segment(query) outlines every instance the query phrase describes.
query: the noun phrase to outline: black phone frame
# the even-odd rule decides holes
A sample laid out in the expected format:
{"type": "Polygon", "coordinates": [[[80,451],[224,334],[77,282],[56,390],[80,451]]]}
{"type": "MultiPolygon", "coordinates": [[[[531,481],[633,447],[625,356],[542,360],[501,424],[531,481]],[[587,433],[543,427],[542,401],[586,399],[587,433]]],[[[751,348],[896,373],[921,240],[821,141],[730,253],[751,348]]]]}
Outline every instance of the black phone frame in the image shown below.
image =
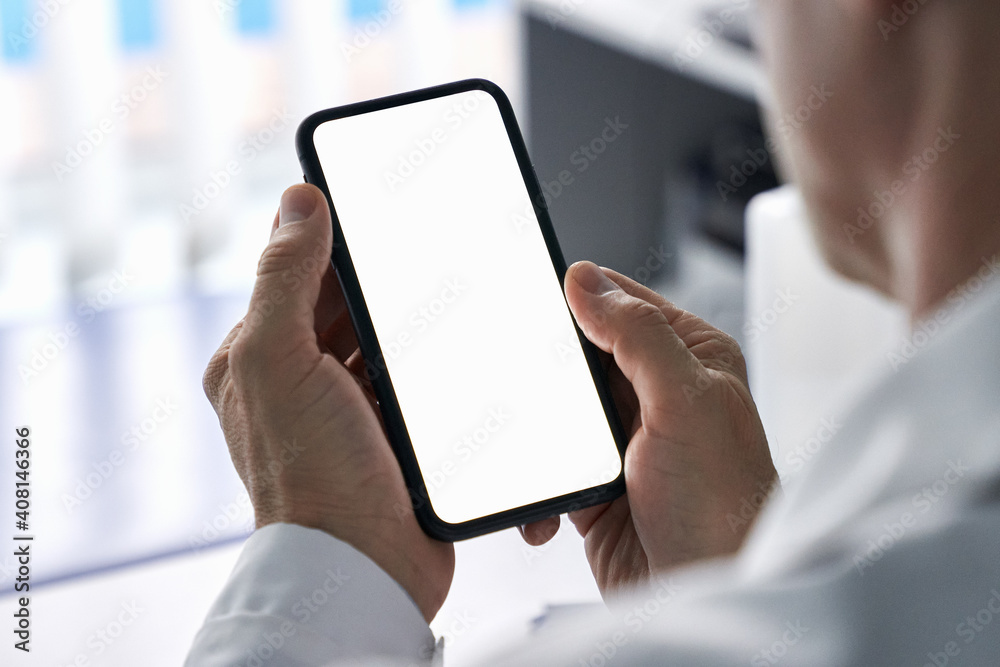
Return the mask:
{"type": "MultiPolygon", "coordinates": [[[[563,287],[567,267],[548,212],[547,205],[510,103],[505,93],[492,81],[474,78],[318,111],[303,119],[296,132],[295,145],[306,182],[320,187],[327,199],[332,216],[334,238],[331,262],[344,291],[346,303],[362,355],[367,360],[384,359],[367,306],[319,160],[313,139],[314,131],[324,122],[480,89],[492,96],[499,109],[559,283],[563,287]]],[[[574,319],[574,325],[623,463],[620,475],[610,482],[528,505],[456,524],[446,522],[434,513],[388,371],[383,369],[370,379],[382,416],[388,439],[399,462],[418,523],[427,534],[436,539],[449,542],[459,541],[613,500],[625,493],[624,460],[628,439],[619,417],[597,349],[581,332],[574,319]]]]}

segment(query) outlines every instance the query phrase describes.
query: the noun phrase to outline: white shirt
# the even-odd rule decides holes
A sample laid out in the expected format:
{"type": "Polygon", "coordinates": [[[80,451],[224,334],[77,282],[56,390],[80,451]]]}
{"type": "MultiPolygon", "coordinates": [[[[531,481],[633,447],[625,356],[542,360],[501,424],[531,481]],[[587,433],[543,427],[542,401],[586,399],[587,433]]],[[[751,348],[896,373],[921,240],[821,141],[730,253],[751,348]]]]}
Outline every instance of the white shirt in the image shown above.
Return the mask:
{"type": "MultiPolygon", "coordinates": [[[[984,262],[979,282],[971,282],[944,305],[940,323],[918,325],[906,345],[886,360],[844,419],[839,431],[765,507],[737,556],[679,570],[666,579],[606,610],[588,611],[541,628],[529,642],[511,647],[488,664],[594,666],[612,663],[650,665],[1000,665],[1000,264],[984,262]]],[[[291,525],[271,525],[258,530],[248,541],[236,567],[195,640],[187,664],[200,666],[321,665],[363,661],[413,665],[443,655],[413,602],[391,578],[355,549],[321,532],[291,525]]]]}

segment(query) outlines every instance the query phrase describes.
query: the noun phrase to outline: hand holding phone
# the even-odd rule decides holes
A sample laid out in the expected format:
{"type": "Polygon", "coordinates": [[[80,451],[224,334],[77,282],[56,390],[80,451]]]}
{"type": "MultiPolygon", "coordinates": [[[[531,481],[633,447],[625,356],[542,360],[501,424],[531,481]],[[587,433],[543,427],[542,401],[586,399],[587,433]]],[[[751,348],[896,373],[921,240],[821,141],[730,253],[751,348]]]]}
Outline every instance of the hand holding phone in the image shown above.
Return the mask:
{"type": "MultiPolygon", "coordinates": [[[[412,495],[379,417],[380,408],[367,375],[343,292],[328,260],[334,238],[326,196],[313,186],[297,186],[287,189],[259,269],[247,316],[233,328],[209,363],[203,383],[218,416],[236,468],[249,493],[258,527],[281,521],[323,530],[365,553],[407,591],[428,621],[434,616],[448,593],[455,565],[452,545],[430,538],[417,523],[412,495]]],[[[586,551],[599,586],[605,594],[646,581],[656,571],[697,558],[723,554],[737,547],[775,476],[760,423],[750,397],[742,357],[733,339],[630,279],[584,262],[567,272],[565,292],[572,311],[588,339],[613,356],[610,381],[632,438],[627,451],[629,492],[607,503],[573,511],[569,516],[585,539],[586,551]]],[[[505,270],[516,273],[522,267],[512,262],[505,270]]]]}
{"type": "Polygon", "coordinates": [[[333,264],[340,280],[383,421],[411,493],[412,507],[426,532],[440,540],[457,540],[533,521],[613,499],[624,491],[622,459],[626,443],[596,352],[576,328],[561,288],[565,265],[509,102],[497,86],[482,80],[470,80],[321,112],[306,119],[299,128],[297,146],[306,179],[328,193],[334,224],[333,264]]]}

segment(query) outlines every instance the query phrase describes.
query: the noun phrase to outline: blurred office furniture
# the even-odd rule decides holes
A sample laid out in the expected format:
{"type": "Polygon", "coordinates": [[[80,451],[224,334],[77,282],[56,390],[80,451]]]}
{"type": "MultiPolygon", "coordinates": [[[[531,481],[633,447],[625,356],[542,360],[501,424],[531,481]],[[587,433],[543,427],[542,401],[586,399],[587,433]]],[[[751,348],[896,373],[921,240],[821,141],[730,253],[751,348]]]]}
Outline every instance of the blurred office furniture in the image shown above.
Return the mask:
{"type": "MultiPolygon", "coordinates": [[[[654,3],[641,0],[523,0],[521,7],[530,147],[537,173],[550,194],[550,209],[569,261],[590,258],[643,281],[650,248],[673,247],[692,229],[742,251],[742,210],[753,195],[776,184],[769,154],[758,152],[764,147],[756,101],[762,75],[746,37],[752,4],[738,0],[714,2],[675,0],[654,3]],[[629,126],[614,142],[602,147],[607,120],[629,126]],[[759,157],[747,174],[740,171],[750,154],[759,157]]],[[[661,271],[667,277],[677,268],[672,261],[661,271]]]]}
{"type": "Polygon", "coordinates": [[[744,347],[755,401],[765,427],[776,468],[784,479],[801,469],[843,426],[842,418],[852,400],[879,371],[889,372],[892,353],[899,354],[908,332],[908,317],[903,308],[871,290],[836,274],[824,264],[810,232],[802,198],[794,187],[787,186],[755,198],[747,212],[746,321],[749,336],[744,347]]]}

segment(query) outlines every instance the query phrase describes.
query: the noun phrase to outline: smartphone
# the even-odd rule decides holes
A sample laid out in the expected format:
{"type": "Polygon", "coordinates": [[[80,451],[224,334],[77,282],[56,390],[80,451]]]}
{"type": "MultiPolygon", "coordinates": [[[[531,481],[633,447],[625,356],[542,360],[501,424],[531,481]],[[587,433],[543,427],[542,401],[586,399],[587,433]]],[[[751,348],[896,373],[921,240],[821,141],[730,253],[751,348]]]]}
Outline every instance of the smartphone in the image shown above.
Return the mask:
{"type": "Polygon", "coordinates": [[[597,352],[576,327],[562,290],[566,266],[509,100],[496,84],[482,79],[472,79],[321,111],[306,118],[297,130],[296,145],[306,181],[320,187],[328,197],[333,218],[334,244],[331,261],[340,281],[385,428],[406,480],[417,519],[426,533],[440,540],[457,541],[610,500],[624,493],[623,458],[627,440],[615,409],[597,352]]]}

